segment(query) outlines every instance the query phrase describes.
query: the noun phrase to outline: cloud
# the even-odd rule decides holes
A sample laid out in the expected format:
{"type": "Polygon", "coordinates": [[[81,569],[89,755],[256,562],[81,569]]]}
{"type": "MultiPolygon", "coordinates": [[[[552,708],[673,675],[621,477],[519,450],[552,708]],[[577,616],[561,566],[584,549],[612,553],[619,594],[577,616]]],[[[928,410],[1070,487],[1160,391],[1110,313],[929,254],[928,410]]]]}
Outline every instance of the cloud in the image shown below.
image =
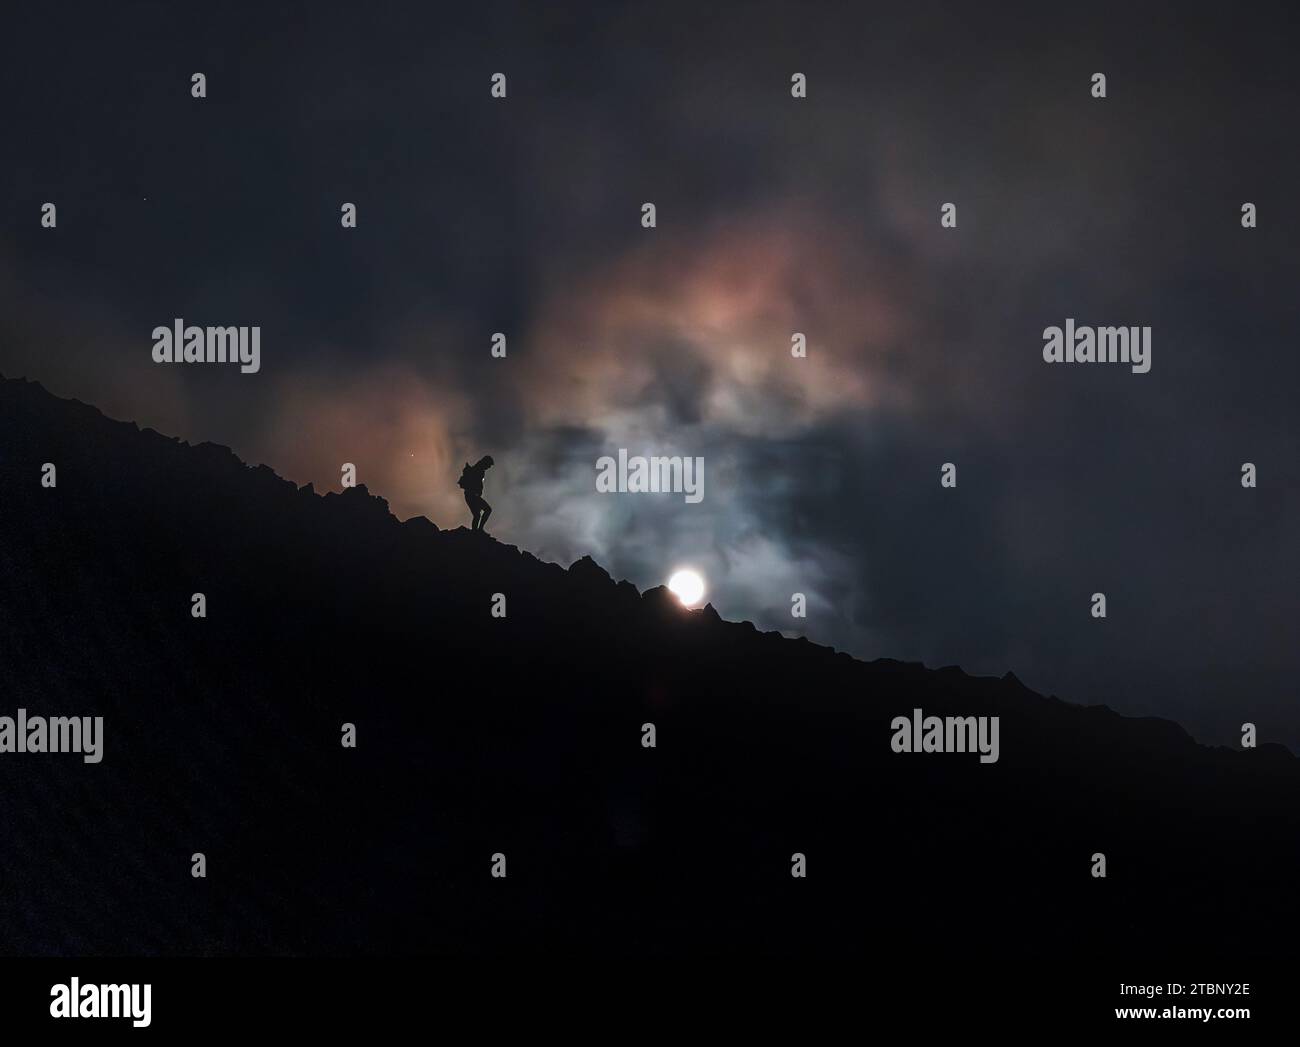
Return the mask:
{"type": "Polygon", "coordinates": [[[324,368],[290,374],[281,381],[275,412],[250,443],[250,452],[299,484],[311,480],[319,490],[339,490],[343,462],[356,464],[358,482],[386,498],[399,519],[424,514],[445,526],[465,513],[460,493],[450,481],[459,472],[461,443],[456,434],[467,425],[467,400],[457,392],[437,386],[408,365],[390,361],[353,375],[344,367],[333,373],[324,368]]]}
{"type": "Polygon", "coordinates": [[[839,409],[866,409],[905,398],[908,392],[891,371],[891,363],[903,350],[910,323],[902,284],[880,259],[874,258],[812,213],[794,206],[769,213],[743,215],[694,231],[646,230],[645,242],[581,275],[543,301],[529,332],[529,355],[511,370],[522,403],[535,425],[576,424],[623,431],[631,415],[660,427],[713,425],[740,434],[790,434],[839,409]],[[793,333],[805,333],[809,346],[806,360],[791,357],[793,333]]]}

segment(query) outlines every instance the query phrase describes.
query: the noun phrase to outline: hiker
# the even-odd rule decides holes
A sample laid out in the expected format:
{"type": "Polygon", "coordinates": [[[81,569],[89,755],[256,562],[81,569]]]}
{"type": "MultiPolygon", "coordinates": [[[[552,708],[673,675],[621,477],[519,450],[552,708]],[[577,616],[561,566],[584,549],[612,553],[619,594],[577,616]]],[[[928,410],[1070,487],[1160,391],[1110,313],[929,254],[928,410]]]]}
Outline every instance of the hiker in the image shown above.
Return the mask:
{"type": "Polygon", "coordinates": [[[486,522],[491,513],[491,507],[482,496],[485,471],[494,464],[493,458],[489,455],[482,457],[473,467],[466,462],[458,483],[465,493],[465,499],[473,517],[471,530],[484,531],[486,522]]]}

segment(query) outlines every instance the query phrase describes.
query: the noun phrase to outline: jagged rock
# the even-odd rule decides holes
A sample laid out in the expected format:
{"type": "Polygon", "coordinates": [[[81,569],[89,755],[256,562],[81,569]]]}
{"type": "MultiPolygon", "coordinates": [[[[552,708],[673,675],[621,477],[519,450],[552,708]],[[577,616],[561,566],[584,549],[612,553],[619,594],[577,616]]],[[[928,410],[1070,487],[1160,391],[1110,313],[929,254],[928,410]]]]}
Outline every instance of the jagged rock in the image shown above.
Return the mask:
{"type": "Polygon", "coordinates": [[[584,555],[572,564],[568,569],[569,574],[585,584],[613,585],[611,576],[588,555],[584,555]]]}

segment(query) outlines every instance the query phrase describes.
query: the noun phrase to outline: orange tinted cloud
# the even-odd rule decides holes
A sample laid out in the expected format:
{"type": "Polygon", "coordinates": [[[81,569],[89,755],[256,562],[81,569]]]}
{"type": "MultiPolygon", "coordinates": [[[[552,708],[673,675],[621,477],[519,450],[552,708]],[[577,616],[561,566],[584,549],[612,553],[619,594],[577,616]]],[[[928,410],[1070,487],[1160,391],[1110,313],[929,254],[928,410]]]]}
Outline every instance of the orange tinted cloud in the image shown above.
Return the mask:
{"type": "Polygon", "coordinates": [[[758,431],[775,434],[798,431],[829,412],[906,400],[908,390],[897,382],[890,358],[903,351],[910,325],[902,282],[884,263],[805,211],[791,206],[772,216],[690,232],[646,231],[646,244],[550,296],[530,333],[531,350],[513,375],[537,423],[619,429],[631,413],[645,418],[673,406],[668,381],[691,382],[691,389],[675,390],[699,412],[696,420],[746,434],[758,431]],[[804,360],[791,356],[791,337],[796,331],[806,335],[809,352],[804,360]]]}
{"type": "Polygon", "coordinates": [[[425,514],[444,527],[459,521],[464,509],[457,490],[447,480],[457,467],[455,434],[467,417],[462,395],[437,386],[405,365],[386,364],[341,382],[323,371],[301,372],[286,379],[273,421],[257,436],[254,449],[274,470],[301,483],[312,481],[318,491],[339,490],[342,464],[349,461],[357,466],[357,482],[387,499],[398,518],[425,514]]]}

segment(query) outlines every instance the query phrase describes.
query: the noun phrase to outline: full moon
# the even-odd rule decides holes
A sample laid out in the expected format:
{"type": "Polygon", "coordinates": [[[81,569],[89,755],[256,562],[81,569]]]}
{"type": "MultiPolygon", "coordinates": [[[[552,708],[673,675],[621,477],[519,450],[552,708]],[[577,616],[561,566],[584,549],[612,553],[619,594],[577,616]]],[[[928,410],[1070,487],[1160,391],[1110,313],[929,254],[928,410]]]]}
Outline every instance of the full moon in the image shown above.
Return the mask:
{"type": "Polygon", "coordinates": [[[682,569],[673,573],[668,582],[668,589],[674,593],[684,606],[691,606],[697,603],[703,597],[705,589],[704,581],[700,574],[695,571],[687,569],[682,569]]]}

